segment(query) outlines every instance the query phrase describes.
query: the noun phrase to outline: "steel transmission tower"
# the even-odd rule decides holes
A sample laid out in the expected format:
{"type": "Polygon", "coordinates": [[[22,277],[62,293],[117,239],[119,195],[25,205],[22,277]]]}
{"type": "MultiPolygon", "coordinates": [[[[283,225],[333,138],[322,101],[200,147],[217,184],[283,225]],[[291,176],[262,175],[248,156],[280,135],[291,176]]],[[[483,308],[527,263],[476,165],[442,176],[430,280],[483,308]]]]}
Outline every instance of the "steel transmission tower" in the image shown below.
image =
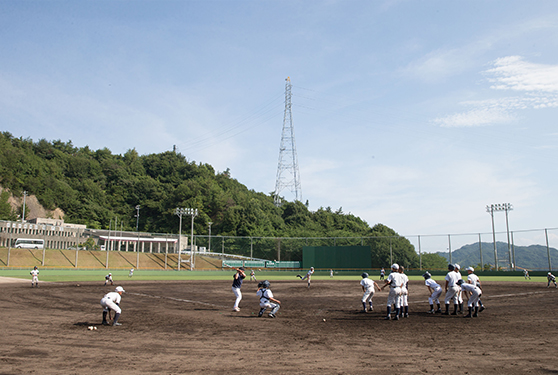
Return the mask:
{"type": "Polygon", "coordinates": [[[302,194],[296,149],[293,122],[292,120],[291,85],[290,77],[287,77],[285,87],[285,106],[281,142],[280,147],[275,189],[274,196],[274,202],[276,206],[281,205],[281,198],[280,193],[286,188],[290,188],[291,192],[295,194],[295,200],[302,201],[302,194]]]}

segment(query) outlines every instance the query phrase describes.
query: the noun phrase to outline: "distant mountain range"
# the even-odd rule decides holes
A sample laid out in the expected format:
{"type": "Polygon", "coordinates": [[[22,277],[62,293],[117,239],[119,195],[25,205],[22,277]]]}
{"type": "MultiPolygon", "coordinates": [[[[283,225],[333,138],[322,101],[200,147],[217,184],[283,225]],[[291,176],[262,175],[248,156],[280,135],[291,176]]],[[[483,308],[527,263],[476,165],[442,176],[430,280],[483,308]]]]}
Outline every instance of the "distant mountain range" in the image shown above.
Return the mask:
{"type": "MultiPolygon", "coordinates": [[[[478,243],[469,244],[451,252],[451,262],[459,264],[463,269],[469,266],[477,267],[480,263],[480,254],[482,248],[482,259],[484,264],[494,265],[494,244],[482,242],[480,248],[478,243]]],[[[549,267],[548,254],[546,246],[538,245],[533,245],[529,246],[516,246],[512,247],[512,260],[515,253],[515,263],[517,269],[540,270],[548,270],[549,267]]],[[[506,269],[509,267],[508,244],[504,242],[496,242],[499,267],[506,269]]],[[[550,247],[550,258],[553,268],[558,266],[558,250],[554,248],[550,247]]],[[[449,264],[449,252],[437,252],[437,254],[447,259],[449,264]]]]}

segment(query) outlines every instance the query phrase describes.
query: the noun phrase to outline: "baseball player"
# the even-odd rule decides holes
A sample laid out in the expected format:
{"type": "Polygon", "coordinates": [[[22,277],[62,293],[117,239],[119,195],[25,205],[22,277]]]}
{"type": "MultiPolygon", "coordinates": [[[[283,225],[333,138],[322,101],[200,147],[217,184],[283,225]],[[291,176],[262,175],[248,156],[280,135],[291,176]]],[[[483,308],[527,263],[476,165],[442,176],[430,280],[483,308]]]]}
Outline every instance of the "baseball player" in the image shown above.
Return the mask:
{"type": "Polygon", "coordinates": [[[257,317],[262,317],[267,308],[271,308],[269,315],[270,318],[275,318],[277,312],[280,308],[280,304],[281,302],[273,297],[273,293],[270,289],[270,282],[266,280],[259,282],[258,287],[257,295],[260,299],[260,310],[257,317]]]}
{"type": "Polygon", "coordinates": [[[427,271],[422,275],[425,280],[425,284],[428,289],[430,294],[429,299],[430,309],[427,313],[433,314],[434,313],[440,313],[442,312],[440,304],[439,298],[442,292],[442,287],[431,278],[431,274],[427,271]],[[437,305],[437,310],[434,310],[434,301],[437,305]]]}
{"type": "Polygon", "coordinates": [[[464,316],[465,318],[478,317],[478,313],[479,309],[478,305],[478,301],[482,293],[481,289],[477,286],[473,284],[465,283],[463,279],[458,279],[457,283],[462,289],[464,291],[470,293],[467,305],[469,310],[468,314],[464,316]],[[472,313],[474,307],[475,312],[472,313]]]}
{"type": "Polygon", "coordinates": [[[395,303],[395,314],[394,319],[399,321],[399,317],[401,302],[401,288],[404,283],[404,279],[398,271],[399,267],[398,263],[394,263],[391,267],[392,271],[381,288],[382,291],[386,286],[390,285],[390,291],[388,296],[387,305],[387,314],[384,320],[391,320],[391,306],[395,303]]]}
{"type": "Polygon", "coordinates": [[[235,303],[233,307],[233,311],[237,312],[240,311],[239,306],[239,304],[242,299],[241,287],[242,285],[243,279],[245,279],[246,275],[244,271],[244,267],[240,267],[236,269],[237,271],[233,277],[233,279],[232,290],[236,297],[235,303]]]}
{"type": "Polygon", "coordinates": [[[550,272],[548,272],[547,277],[548,282],[547,284],[547,288],[549,287],[551,282],[553,282],[556,289],[558,287],[555,276],[550,272]]]}
{"type": "Polygon", "coordinates": [[[127,275],[131,278],[132,277],[134,272],[134,268],[131,268],[129,272],[129,275],[127,275]]]}
{"type": "Polygon", "coordinates": [[[454,312],[450,315],[457,315],[458,303],[458,295],[460,292],[460,288],[457,282],[461,277],[459,272],[455,272],[455,268],[453,264],[448,264],[448,272],[445,278],[445,293],[446,291],[445,300],[445,311],[442,315],[449,315],[449,305],[453,300],[454,306],[454,312]]]}
{"type": "Polygon", "coordinates": [[[32,271],[30,271],[30,275],[32,275],[32,286],[33,288],[35,284],[36,287],[39,287],[38,282],[39,281],[38,279],[39,271],[37,266],[36,265],[32,271]]]}
{"type": "Polygon", "coordinates": [[[109,292],[101,299],[100,303],[103,308],[103,318],[102,325],[110,325],[107,321],[107,313],[110,319],[110,312],[114,311],[115,313],[113,321],[112,326],[119,326],[122,324],[117,322],[121,313],[121,309],[119,306],[121,299],[122,293],[126,292],[121,286],[117,286],[114,292],[109,292]]]}
{"type": "Polygon", "coordinates": [[[314,272],[314,267],[311,267],[310,269],[304,277],[303,277],[300,275],[295,276],[298,277],[302,280],[307,280],[307,287],[310,288],[311,281],[311,277],[314,272]]]}
{"type": "MultiPolygon", "coordinates": [[[[467,283],[470,284],[477,286],[482,292],[482,286],[481,282],[479,278],[475,273],[474,275],[474,268],[469,266],[466,270],[468,273],[467,283]]],[[[479,296],[478,302],[479,308],[479,312],[483,311],[485,308],[481,301],[479,296]]]]}
{"type": "Polygon", "coordinates": [[[105,276],[105,281],[104,286],[106,286],[109,282],[112,286],[113,284],[112,274],[110,272],[109,274],[105,276]]]}
{"type": "Polygon", "coordinates": [[[523,270],[524,274],[524,278],[526,279],[529,279],[530,281],[531,278],[527,269],[525,269],[523,270]]]}
{"type": "Polygon", "coordinates": [[[254,270],[252,269],[250,273],[250,280],[253,281],[257,281],[254,270]]]}
{"type": "Polygon", "coordinates": [[[380,279],[378,280],[384,280],[385,276],[385,270],[383,267],[380,271],[380,279]]]}
{"type": "Polygon", "coordinates": [[[403,283],[401,289],[401,307],[403,311],[402,310],[401,316],[407,318],[409,317],[408,310],[408,286],[409,280],[408,276],[404,273],[404,267],[400,265],[398,272],[402,275],[403,281],[403,283]]]}
{"type": "Polygon", "coordinates": [[[330,269],[330,278],[333,278],[334,273],[333,269],[330,269]]]}
{"type": "Polygon", "coordinates": [[[369,302],[369,311],[373,311],[373,306],[372,297],[374,296],[375,288],[379,291],[381,290],[379,286],[374,281],[369,278],[369,274],[365,272],[361,274],[362,279],[360,284],[364,293],[361,300],[363,307],[362,313],[367,313],[367,307],[366,303],[369,302]]]}

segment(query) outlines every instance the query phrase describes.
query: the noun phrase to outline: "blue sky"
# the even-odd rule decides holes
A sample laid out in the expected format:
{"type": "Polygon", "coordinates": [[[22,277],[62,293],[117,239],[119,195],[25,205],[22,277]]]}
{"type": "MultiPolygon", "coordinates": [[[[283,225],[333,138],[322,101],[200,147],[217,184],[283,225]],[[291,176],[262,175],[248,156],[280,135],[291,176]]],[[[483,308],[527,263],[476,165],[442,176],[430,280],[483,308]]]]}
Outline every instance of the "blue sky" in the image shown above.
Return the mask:
{"type": "MultiPolygon", "coordinates": [[[[119,155],[134,147],[140,154],[158,153],[176,148],[190,160],[213,165],[218,172],[230,168],[232,177],[254,190],[269,193],[274,190],[283,120],[285,79],[292,78],[292,111],[304,203],[307,199],[312,210],[327,206],[360,216],[370,224],[383,223],[403,235],[472,234],[452,241],[471,243],[483,233],[482,241],[491,241],[491,222],[484,206],[495,203],[513,203],[508,222],[512,231],[558,227],[555,164],[558,154],[558,2],[552,1],[128,1],[0,1],[0,129],[24,138],[71,141],[77,147],[106,148],[119,155]]],[[[425,251],[445,250],[447,239],[442,235],[435,240],[422,239],[425,251]]],[[[542,231],[517,235],[516,244],[544,242],[542,231]]],[[[496,214],[496,231],[506,231],[504,213],[496,214]]],[[[558,241],[557,233],[549,232],[551,242],[558,241]]],[[[292,200],[292,193],[283,191],[284,198],[292,200]]]]}

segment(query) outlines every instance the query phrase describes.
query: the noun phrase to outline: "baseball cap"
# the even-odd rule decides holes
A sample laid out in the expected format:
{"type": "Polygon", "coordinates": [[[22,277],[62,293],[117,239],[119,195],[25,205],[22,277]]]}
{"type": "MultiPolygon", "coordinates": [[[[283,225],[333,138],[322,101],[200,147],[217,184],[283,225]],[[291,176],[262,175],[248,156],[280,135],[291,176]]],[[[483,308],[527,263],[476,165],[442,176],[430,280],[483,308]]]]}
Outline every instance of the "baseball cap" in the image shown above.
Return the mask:
{"type": "Polygon", "coordinates": [[[469,267],[465,270],[468,271],[474,272],[474,268],[473,267],[469,267]]]}
{"type": "Polygon", "coordinates": [[[117,286],[115,289],[116,292],[125,292],[125,291],[121,286],[117,286]]]}
{"type": "Polygon", "coordinates": [[[394,269],[398,270],[399,269],[399,265],[397,263],[393,263],[395,264],[392,264],[391,268],[394,269]]]}

